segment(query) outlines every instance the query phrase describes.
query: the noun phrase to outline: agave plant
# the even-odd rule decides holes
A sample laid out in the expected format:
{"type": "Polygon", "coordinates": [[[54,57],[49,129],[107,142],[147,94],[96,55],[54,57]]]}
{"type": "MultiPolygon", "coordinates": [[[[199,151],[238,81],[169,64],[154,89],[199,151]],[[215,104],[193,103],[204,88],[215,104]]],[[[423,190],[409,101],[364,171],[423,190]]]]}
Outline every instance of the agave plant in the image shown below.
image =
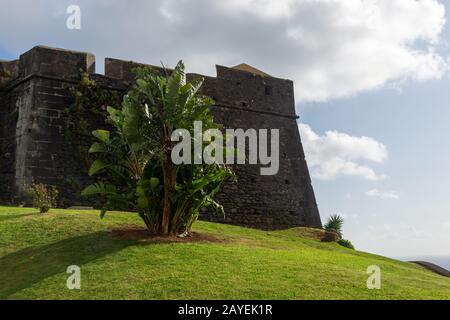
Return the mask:
{"type": "Polygon", "coordinates": [[[98,130],[93,133],[96,140],[89,152],[97,155],[97,160],[92,164],[89,175],[103,174],[98,182],[86,188],[81,194],[88,196],[102,196],[106,201],[102,214],[102,218],[107,210],[120,209],[137,211],[151,232],[163,235],[174,235],[180,232],[187,234],[198,216],[201,208],[211,206],[217,211],[223,213],[223,207],[214,200],[214,196],[220,189],[226,178],[234,176],[232,171],[225,166],[216,164],[176,165],[172,162],[171,153],[174,146],[171,137],[174,130],[181,128],[193,133],[194,121],[202,121],[203,130],[218,128],[209,112],[209,107],[213,102],[210,98],[197,94],[204,80],[199,79],[187,84],[183,65],[180,61],[170,76],[164,76],[149,68],[140,68],[136,70],[136,82],[124,97],[121,109],[108,108],[109,120],[114,127],[114,131],[98,130]]]}
{"type": "Polygon", "coordinates": [[[340,237],[342,238],[343,227],[344,219],[339,215],[331,215],[328,219],[326,224],[324,226],[325,230],[337,233],[339,236],[340,237]]]}

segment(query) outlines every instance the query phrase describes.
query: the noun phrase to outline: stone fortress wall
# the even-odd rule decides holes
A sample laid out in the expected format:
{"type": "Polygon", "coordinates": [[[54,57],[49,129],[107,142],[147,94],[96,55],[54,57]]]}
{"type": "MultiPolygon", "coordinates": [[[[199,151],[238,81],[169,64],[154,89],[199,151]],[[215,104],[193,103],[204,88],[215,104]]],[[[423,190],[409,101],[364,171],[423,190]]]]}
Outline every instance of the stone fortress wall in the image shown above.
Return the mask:
{"type": "MultiPolygon", "coordinates": [[[[79,197],[79,190],[92,181],[81,169],[79,162],[74,155],[74,146],[64,138],[65,122],[64,109],[73,103],[73,96],[70,89],[79,83],[80,71],[87,71],[100,87],[124,93],[133,80],[132,69],[140,64],[109,58],[105,59],[105,75],[95,74],[95,57],[91,54],[37,46],[13,61],[0,61],[0,198],[4,203],[20,199],[20,185],[34,181],[56,186],[60,192],[61,206],[87,205],[86,200],[79,197]]],[[[206,77],[202,92],[212,97],[216,102],[211,111],[218,122],[226,128],[280,129],[280,169],[278,174],[273,176],[260,176],[260,165],[235,165],[238,180],[237,184],[226,184],[217,199],[225,206],[226,218],[204,212],[203,219],[270,230],[299,226],[320,227],[321,221],[297,125],[294,97],[293,82],[268,76],[259,72],[252,72],[217,65],[217,77],[206,77]]],[[[188,79],[199,76],[195,74],[188,74],[188,79]]]]}

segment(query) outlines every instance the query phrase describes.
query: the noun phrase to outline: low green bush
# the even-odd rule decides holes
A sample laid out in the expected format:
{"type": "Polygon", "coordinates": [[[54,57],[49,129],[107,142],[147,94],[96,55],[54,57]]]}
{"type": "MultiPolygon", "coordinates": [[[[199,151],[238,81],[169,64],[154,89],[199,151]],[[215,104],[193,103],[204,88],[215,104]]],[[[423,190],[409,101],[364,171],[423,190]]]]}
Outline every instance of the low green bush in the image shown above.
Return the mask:
{"type": "Polygon", "coordinates": [[[355,250],[355,248],[353,244],[352,245],[351,241],[344,239],[342,239],[337,242],[337,243],[342,246],[347,248],[355,250]]]}

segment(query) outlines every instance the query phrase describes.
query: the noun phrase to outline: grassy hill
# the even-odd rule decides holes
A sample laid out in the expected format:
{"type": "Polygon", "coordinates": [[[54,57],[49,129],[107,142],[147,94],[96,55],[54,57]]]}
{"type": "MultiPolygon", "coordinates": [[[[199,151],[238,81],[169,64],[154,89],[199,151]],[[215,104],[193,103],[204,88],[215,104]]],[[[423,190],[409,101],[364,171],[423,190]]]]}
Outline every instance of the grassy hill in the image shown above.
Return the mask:
{"type": "Polygon", "coordinates": [[[304,228],[297,228],[284,231],[268,232],[205,222],[195,224],[196,237],[190,242],[181,241],[171,242],[148,238],[142,230],[143,225],[135,213],[109,213],[104,220],[100,220],[98,211],[54,210],[42,217],[35,209],[23,208],[0,207],[0,299],[450,299],[450,279],[439,276],[418,266],[344,248],[334,243],[328,244],[319,242],[320,231],[304,228]],[[82,291],[71,291],[66,288],[66,270],[69,265],[80,265],[82,275],[82,291]],[[382,290],[368,290],[366,286],[366,270],[369,265],[378,265],[382,271],[382,290]]]}

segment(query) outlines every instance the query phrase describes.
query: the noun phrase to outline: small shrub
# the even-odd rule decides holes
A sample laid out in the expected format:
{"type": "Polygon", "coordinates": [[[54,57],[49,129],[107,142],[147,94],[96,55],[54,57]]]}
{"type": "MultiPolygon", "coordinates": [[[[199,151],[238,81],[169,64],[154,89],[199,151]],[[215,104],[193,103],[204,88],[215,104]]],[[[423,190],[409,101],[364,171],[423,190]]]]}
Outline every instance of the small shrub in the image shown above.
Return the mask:
{"type": "Polygon", "coordinates": [[[328,219],[327,223],[324,226],[325,230],[336,233],[340,236],[338,237],[342,237],[343,227],[344,220],[341,216],[337,215],[331,215],[328,219]]]}
{"type": "Polygon", "coordinates": [[[47,213],[51,208],[56,207],[56,202],[58,195],[58,190],[54,187],[50,187],[45,185],[41,183],[35,183],[23,186],[23,191],[30,197],[32,198],[33,203],[33,207],[34,207],[40,210],[40,213],[47,213]]]}
{"type": "Polygon", "coordinates": [[[337,242],[337,243],[342,246],[347,248],[355,250],[355,248],[353,244],[352,245],[351,241],[344,239],[342,239],[337,242]]]}

